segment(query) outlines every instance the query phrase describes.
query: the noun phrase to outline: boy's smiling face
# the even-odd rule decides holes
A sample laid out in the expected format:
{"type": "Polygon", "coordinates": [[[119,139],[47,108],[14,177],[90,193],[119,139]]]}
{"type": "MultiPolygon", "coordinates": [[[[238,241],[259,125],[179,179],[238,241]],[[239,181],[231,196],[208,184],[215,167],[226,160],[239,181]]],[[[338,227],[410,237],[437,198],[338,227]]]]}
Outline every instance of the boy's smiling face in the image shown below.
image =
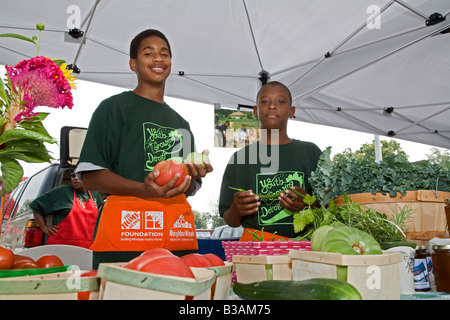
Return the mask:
{"type": "Polygon", "coordinates": [[[171,58],[167,43],[161,38],[157,36],[149,36],[141,41],[137,54],[137,59],[130,59],[130,67],[137,75],[139,81],[143,81],[147,83],[160,84],[165,82],[171,71],[171,58]]]}
{"type": "Polygon", "coordinates": [[[290,118],[295,114],[295,108],[291,104],[290,94],[286,88],[278,84],[270,84],[264,86],[259,93],[257,99],[257,106],[254,107],[254,115],[259,119],[262,129],[277,129],[282,130],[286,129],[288,120],[290,118]]]}

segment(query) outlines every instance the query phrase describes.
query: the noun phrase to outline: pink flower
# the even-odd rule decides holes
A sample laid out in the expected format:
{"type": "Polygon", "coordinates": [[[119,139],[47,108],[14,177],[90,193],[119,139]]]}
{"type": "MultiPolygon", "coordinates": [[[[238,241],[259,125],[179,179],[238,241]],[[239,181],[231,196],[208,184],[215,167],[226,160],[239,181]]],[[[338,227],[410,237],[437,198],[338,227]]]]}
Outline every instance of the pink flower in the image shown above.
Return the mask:
{"type": "Polygon", "coordinates": [[[6,69],[11,79],[12,84],[16,91],[23,93],[22,99],[25,102],[21,108],[21,112],[13,120],[18,121],[23,117],[28,118],[34,115],[33,110],[36,106],[45,106],[55,108],[60,108],[68,107],[70,110],[73,106],[73,98],[71,92],[71,87],[63,72],[57,64],[49,58],[39,56],[27,60],[23,60],[13,67],[6,65],[6,69]]]}

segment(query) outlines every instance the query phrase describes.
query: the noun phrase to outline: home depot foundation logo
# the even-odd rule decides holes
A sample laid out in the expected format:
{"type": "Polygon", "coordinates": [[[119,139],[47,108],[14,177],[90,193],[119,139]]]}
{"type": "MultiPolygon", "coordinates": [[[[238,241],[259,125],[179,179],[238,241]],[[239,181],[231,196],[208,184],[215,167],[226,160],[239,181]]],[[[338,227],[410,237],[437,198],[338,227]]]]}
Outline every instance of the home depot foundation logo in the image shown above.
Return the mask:
{"type": "Polygon", "coordinates": [[[169,236],[174,240],[181,240],[185,239],[186,240],[191,239],[195,236],[195,232],[193,228],[192,224],[185,220],[185,219],[184,215],[180,215],[176,221],[174,222],[172,227],[169,232],[169,236]]]}
{"type": "Polygon", "coordinates": [[[144,212],[144,218],[142,224],[141,217],[142,213],[139,211],[122,211],[121,228],[130,230],[143,229],[151,230],[152,229],[156,229],[163,230],[163,212],[157,211],[148,211],[144,212]]]}
{"type": "Polygon", "coordinates": [[[124,229],[140,229],[141,224],[140,213],[139,211],[122,211],[121,228],[124,229]]]}
{"type": "Polygon", "coordinates": [[[147,211],[143,212],[139,211],[122,211],[121,220],[121,241],[162,241],[164,235],[163,211],[147,211]]]}

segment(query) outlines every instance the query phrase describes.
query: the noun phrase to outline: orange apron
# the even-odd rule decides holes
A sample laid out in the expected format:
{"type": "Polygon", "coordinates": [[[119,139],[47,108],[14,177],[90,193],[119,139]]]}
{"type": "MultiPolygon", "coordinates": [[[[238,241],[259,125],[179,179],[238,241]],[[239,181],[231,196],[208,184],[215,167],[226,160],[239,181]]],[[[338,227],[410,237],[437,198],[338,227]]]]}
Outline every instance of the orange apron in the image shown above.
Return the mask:
{"type": "Polygon", "coordinates": [[[58,232],[47,239],[47,244],[62,244],[78,246],[88,248],[92,243],[95,226],[98,215],[98,211],[90,192],[88,191],[90,198],[89,200],[83,203],[80,199],[76,198],[76,193],[74,189],[74,196],[72,209],[66,218],[58,224],[58,232]]]}
{"type": "Polygon", "coordinates": [[[171,198],[145,199],[129,196],[109,196],[106,201],[101,215],[95,239],[90,249],[97,252],[120,251],[144,251],[154,248],[165,248],[171,251],[192,250],[198,249],[193,213],[185,195],[183,194],[171,198]]]}
{"type": "MultiPolygon", "coordinates": [[[[267,232],[259,230],[257,230],[249,228],[244,228],[244,231],[239,241],[254,241],[252,233],[256,232],[256,234],[264,239],[264,241],[269,241],[286,240],[290,239],[290,238],[267,232]]],[[[256,240],[259,241],[263,241],[261,240],[256,240]]]]}

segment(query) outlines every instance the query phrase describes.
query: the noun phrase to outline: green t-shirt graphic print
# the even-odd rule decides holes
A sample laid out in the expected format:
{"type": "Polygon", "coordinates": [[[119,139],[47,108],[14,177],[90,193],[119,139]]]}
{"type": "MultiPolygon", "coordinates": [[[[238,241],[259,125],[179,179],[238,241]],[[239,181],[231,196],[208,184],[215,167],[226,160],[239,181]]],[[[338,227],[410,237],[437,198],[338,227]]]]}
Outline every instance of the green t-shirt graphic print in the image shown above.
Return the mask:
{"type": "Polygon", "coordinates": [[[151,172],[159,161],[171,159],[181,162],[182,158],[178,155],[182,152],[183,135],[181,131],[174,128],[162,126],[152,122],[143,122],[144,149],[147,159],[145,163],[145,170],[151,172]]]}
{"type": "MultiPolygon", "coordinates": [[[[274,174],[256,174],[256,194],[274,194],[288,189],[293,186],[298,186],[305,189],[304,180],[304,173],[300,173],[296,171],[280,171],[274,174]]],[[[270,225],[292,225],[292,217],[281,204],[277,198],[270,199],[260,199],[261,204],[258,213],[258,224],[266,228],[270,225]]]]}

